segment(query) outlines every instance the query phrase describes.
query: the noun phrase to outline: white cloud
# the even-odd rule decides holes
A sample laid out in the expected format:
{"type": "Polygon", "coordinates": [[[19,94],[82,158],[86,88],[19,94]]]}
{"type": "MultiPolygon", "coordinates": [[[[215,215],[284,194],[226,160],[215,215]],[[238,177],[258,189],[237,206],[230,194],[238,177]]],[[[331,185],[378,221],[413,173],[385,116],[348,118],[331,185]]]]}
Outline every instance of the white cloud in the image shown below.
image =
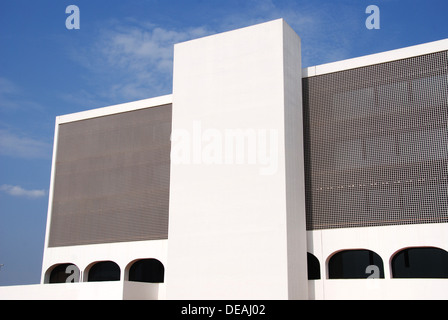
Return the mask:
{"type": "MultiPolygon", "coordinates": [[[[359,12],[354,11],[353,6],[348,4],[334,3],[317,4],[313,2],[305,3],[292,2],[286,5],[270,0],[251,0],[254,5],[253,13],[254,17],[262,17],[259,22],[282,18],[290,25],[301,38],[302,52],[302,63],[303,67],[340,60],[348,57],[353,42],[357,40],[352,37],[347,35],[354,30],[358,30],[354,17],[363,17],[363,11],[359,12]],[[338,7],[337,14],[335,8],[338,7]]],[[[244,23],[244,16],[240,16],[242,23],[244,23]]],[[[235,17],[232,19],[239,21],[235,17]]]]}
{"type": "Polygon", "coordinates": [[[32,109],[41,110],[42,108],[39,104],[31,100],[23,97],[26,95],[22,89],[16,84],[12,81],[4,77],[0,77],[0,109],[7,110],[27,109],[26,110],[32,109]]]}
{"type": "Polygon", "coordinates": [[[3,155],[21,158],[36,159],[46,159],[51,158],[51,144],[31,138],[24,136],[20,136],[16,134],[6,130],[0,128],[0,155],[3,155]]]}
{"type": "Polygon", "coordinates": [[[45,190],[26,190],[19,186],[5,185],[1,185],[0,187],[0,191],[2,191],[12,196],[22,197],[33,198],[39,198],[45,196],[46,194],[45,190]]]}
{"type": "Polygon", "coordinates": [[[108,99],[112,102],[137,100],[163,94],[171,93],[173,57],[173,47],[176,43],[204,36],[213,33],[204,27],[190,28],[180,31],[172,29],[159,27],[149,23],[129,24],[115,22],[109,25],[98,33],[95,38],[95,43],[83,51],[77,51],[73,58],[90,71],[93,76],[89,76],[89,85],[95,93],[98,101],[108,99]]]}
{"type": "Polygon", "coordinates": [[[0,77],[0,94],[7,94],[16,93],[19,91],[16,85],[11,81],[10,80],[3,77],[0,77]]]}
{"type": "Polygon", "coordinates": [[[73,92],[65,97],[73,96],[72,101],[97,101],[95,105],[89,104],[89,107],[95,107],[101,104],[112,104],[152,97],[172,92],[173,45],[176,43],[275,19],[282,18],[298,33],[302,40],[302,55],[303,67],[347,58],[354,40],[344,34],[353,29],[353,15],[362,17],[364,13],[353,12],[353,8],[347,5],[344,11],[339,10],[337,16],[334,12],[336,4],[317,5],[310,3],[296,3],[280,4],[271,0],[251,0],[246,10],[230,12],[217,22],[210,24],[178,29],[135,20],[131,18],[103,23],[100,30],[94,35],[91,43],[78,46],[71,51],[72,58],[87,69],[86,78],[87,91],[73,92]]]}

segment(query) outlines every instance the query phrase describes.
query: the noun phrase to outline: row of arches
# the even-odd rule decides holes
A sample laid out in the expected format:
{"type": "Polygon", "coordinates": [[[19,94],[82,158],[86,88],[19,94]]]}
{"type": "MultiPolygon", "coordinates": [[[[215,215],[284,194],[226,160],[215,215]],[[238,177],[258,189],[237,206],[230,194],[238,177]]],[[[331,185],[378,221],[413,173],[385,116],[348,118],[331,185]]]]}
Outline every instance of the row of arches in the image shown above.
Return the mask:
{"type": "MultiPolygon", "coordinates": [[[[400,250],[393,255],[390,260],[391,278],[448,278],[448,252],[442,249],[434,247],[412,247],[400,250]]],[[[373,251],[365,249],[349,249],[336,252],[329,257],[326,262],[328,279],[342,279],[385,278],[384,265],[382,258],[373,251]]],[[[165,270],[163,264],[157,259],[149,258],[132,261],[126,268],[125,280],[152,283],[163,283],[165,270]]],[[[90,282],[105,281],[121,281],[121,269],[114,261],[99,261],[91,264],[83,271],[84,281],[90,282]]],[[[46,272],[45,283],[56,283],[79,282],[81,272],[75,264],[69,263],[64,263],[51,266],[46,272]]],[[[319,259],[312,254],[307,253],[308,280],[316,280],[321,279],[321,269],[319,259]]]]}
{"type": "MultiPolygon", "coordinates": [[[[131,281],[153,283],[164,283],[164,265],[157,259],[150,258],[148,259],[141,259],[133,261],[126,267],[125,280],[131,281]]],[[[91,264],[83,271],[84,281],[88,282],[109,281],[121,281],[121,270],[118,264],[112,261],[99,261],[91,264]]],[[[81,273],[78,267],[72,263],[63,263],[61,264],[54,265],[47,270],[45,279],[45,283],[72,283],[81,281],[80,277],[81,273]]]]}
{"type": "MultiPolygon", "coordinates": [[[[403,249],[397,252],[391,257],[390,262],[391,278],[448,278],[448,252],[440,248],[432,247],[413,247],[403,249]]],[[[350,249],[336,252],[327,259],[327,279],[356,279],[377,278],[384,279],[384,265],[381,257],[373,251],[365,249],[350,249]]],[[[314,280],[321,279],[321,271],[319,259],[309,252],[307,255],[308,271],[308,280],[314,280]]]]}

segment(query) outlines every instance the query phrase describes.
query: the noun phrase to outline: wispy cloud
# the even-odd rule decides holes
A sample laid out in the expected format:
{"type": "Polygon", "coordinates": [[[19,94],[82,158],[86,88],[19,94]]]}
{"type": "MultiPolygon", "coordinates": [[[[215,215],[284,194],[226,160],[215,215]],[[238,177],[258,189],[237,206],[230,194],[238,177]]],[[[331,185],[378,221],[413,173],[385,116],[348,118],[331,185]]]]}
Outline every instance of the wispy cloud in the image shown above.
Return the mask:
{"type": "Polygon", "coordinates": [[[47,159],[51,158],[51,144],[22,135],[16,134],[8,130],[0,129],[0,155],[10,156],[19,158],[38,159],[47,159]]]}
{"type": "Polygon", "coordinates": [[[0,109],[4,110],[11,109],[17,109],[20,105],[16,98],[15,100],[14,97],[18,94],[20,90],[19,90],[18,86],[8,79],[3,77],[0,77],[0,109]]]}
{"type": "Polygon", "coordinates": [[[15,83],[9,79],[0,76],[0,109],[5,110],[42,109],[39,104],[29,99],[24,97],[24,91],[15,83]]]}
{"type": "MultiPolygon", "coordinates": [[[[281,3],[270,0],[250,0],[243,10],[230,11],[218,20],[212,18],[210,23],[178,29],[174,27],[162,26],[129,18],[102,24],[88,43],[78,46],[71,51],[72,58],[87,70],[85,78],[88,89],[63,95],[66,100],[75,101],[95,107],[99,104],[117,103],[147,98],[172,92],[173,45],[176,43],[283,17],[299,35],[302,40],[302,58],[303,66],[307,66],[335,61],[349,57],[350,50],[356,39],[348,31],[358,28],[353,26],[353,7],[347,6],[335,12],[340,4],[327,3],[323,6],[305,2],[297,3],[293,2],[281,3]]],[[[364,12],[357,12],[356,16],[362,16],[364,12]]]]}
{"type": "MultiPolygon", "coordinates": [[[[179,30],[165,28],[148,23],[139,23],[119,22],[115,21],[100,31],[94,38],[94,44],[73,56],[75,60],[86,68],[95,77],[89,77],[89,84],[95,92],[98,100],[107,98],[112,101],[127,101],[152,97],[152,96],[171,93],[173,57],[173,44],[213,33],[205,27],[190,28],[179,30]]],[[[81,97],[92,99],[91,93],[80,93],[81,97]]]]}
{"type": "MultiPolygon", "coordinates": [[[[358,26],[355,18],[363,18],[363,11],[358,12],[354,10],[352,5],[341,3],[334,3],[296,2],[283,3],[270,0],[250,0],[253,5],[253,9],[252,14],[255,21],[259,22],[282,18],[290,25],[301,38],[302,46],[302,63],[303,67],[319,64],[340,60],[350,56],[350,52],[354,43],[360,40],[353,36],[353,31],[360,30],[363,25],[358,26]]],[[[232,19],[236,27],[238,21],[243,25],[245,16],[241,14],[237,14],[232,19]]]]}
{"type": "Polygon", "coordinates": [[[27,190],[19,186],[7,185],[6,184],[0,186],[0,191],[1,191],[9,195],[18,197],[37,198],[43,197],[46,195],[46,191],[42,189],[43,190],[27,190]]]}

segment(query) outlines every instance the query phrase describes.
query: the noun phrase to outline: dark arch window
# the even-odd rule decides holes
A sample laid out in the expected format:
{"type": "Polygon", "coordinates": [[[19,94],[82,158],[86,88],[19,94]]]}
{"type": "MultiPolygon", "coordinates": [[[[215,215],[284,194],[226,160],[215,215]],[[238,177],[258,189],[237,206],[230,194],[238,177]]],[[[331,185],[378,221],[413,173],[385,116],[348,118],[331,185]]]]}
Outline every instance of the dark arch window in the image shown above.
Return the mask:
{"type": "Polygon", "coordinates": [[[383,262],[380,256],[374,252],[369,250],[345,250],[335,254],[331,257],[328,265],[329,275],[329,279],[359,279],[372,277],[379,278],[384,278],[384,271],[383,262]]]}
{"type": "Polygon", "coordinates": [[[120,281],[120,269],[118,265],[114,262],[110,261],[103,261],[94,264],[90,269],[88,273],[88,282],[99,281],[120,281]]]}
{"type": "Polygon", "coordinates": [[[416,247],[414,248],[409,248],[402,250],[395,254],[391,261],[392,273],[393,278],[448,278],[448,252],[442,249],[433,247],[416,247]]]}
{"type": "Polygon", "coordinates": [[[164,283],[164,266],[159,260],[155,259],[143,259],[137,261],[133,263],[129,270],[129,281],[133,281],[155,283],[164,283]]]}
{"type": "Polygon", "coordinates": [[[313,254],[309,253],[307,253],[307,260],[308,276],[308,280],[314,280],[321,279],[320,269],[320,265],[319,261],[313,254]]]}
{"type": "Polygon", "coordinates": [[[79,269],[76,265],[68,263],[64,264],[60,264],[54,267],[51,271],[49,278],[48,283],[70,283],[79,282],[79,273],[80,275],[79,269]]]}

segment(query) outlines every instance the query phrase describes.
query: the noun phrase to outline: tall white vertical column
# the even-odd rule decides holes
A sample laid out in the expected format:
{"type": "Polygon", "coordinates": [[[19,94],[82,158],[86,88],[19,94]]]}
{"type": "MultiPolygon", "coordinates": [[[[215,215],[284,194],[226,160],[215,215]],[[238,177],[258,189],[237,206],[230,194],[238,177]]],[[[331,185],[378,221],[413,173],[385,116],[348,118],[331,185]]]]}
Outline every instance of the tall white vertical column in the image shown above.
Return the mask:
{"type": "Polygon", "coordinates": [[[167,299],[307,299],[307,277],[302,117],[300,37],[281,19],[175,45],[174,59],[172,144],[168,254],[166,269],[167,299]]]}

